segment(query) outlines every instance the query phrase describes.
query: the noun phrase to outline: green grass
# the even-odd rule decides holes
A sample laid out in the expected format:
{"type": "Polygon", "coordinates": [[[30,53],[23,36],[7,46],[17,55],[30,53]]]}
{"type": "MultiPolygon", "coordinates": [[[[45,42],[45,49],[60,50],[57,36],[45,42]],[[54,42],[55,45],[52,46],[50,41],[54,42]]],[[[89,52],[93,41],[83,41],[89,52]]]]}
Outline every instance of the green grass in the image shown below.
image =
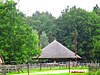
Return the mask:
{"type": "MultiPolygon", "coordinates": [[[[50,66],[49,68],[42,68],[42,70],[40,71],[40,69],[38,68],[34,68],[30,69],[30,74],[29,75],[100,75],[100,70],[95,72],[93,71],[85,73],[66,73],[54,74],[50,74],[51,73],[47,71],[49,71],[62,70],[66,70],[66,67],[52,67],[50,70],[50,66]],[[48,74],[33,74],[36,72],[44,72],[46,71],[48,74]]],[[[71,70],[75,69],[75,70],[79,69],[78,70],[82,69],[83,70],[88,70],[88,67],[71,67],[71,70]]],[[[20,75],[28,75],[27,71],[27,69],[23,69],[24,73],[22,71],[21,73],[20,71],[20,75]]],[[[18,72],[11,72],[9,73],[5,74],[7,75],[12,75],[19,74],[18,72]]],[[[68,68],[67,67],[67,69],[68,69],[68,68]]]]}
{"type": "Polygon", "coordinates": [[[59,74],[43,74],[46,75],[86,75],[83,73],[76,73],[78,74],[72,73],[63,73],[59,74]]]}
{"type": "Polygon", "coordinates": [[[66,73],[63,73],[59,74],[42,74],[45,75],[86,75],[83,73],[84,74],[80,74],[76,73],[78,74],[66,73]]]}
{"type": "MultiPolygon", "coordinates": [[[[29,75],[81,75],[85,75],[85,73],[66,73],[54,74],[32,74],[30,73],[29,75]]],[[[20,74],[23,75],[28,75],[27,73],[22,73],[24,74],[20,74]]],[[[15,75],[13,74],[6,74],[9,75],[15,75]]]]}
{"type": "MultiPolygon", "coordinates": [[[[40,71],[40,69],[39,68],[35,68],[34,70],[34,68],[30,69],[30,75],[86,75],[83,73],[68,73],[56,74],[33,74],[31,73],[37,72],[51,71],[58,70],[66,70],[66,67],[52,67],[50,70],[50,66],[49,68],[42,68],[42,70],[40,71]]],[[[19,73],[22,75],[29,75],[27,73],[27,69],[21,69],[24,71],[19,73]],[[23,74],[23,72],[24,72],[24,73],[23,74]]],[[[71,69],[89,69],[86,67],[76,67],[78,68],[71,67],[71,69]]],[[[5,74],[7,75],[11,75],[18,74],[18,72],[11,72],[9,73],[5,74]]],[[[68,69],[68,68],[67,67],[67,69],[68,69]]]]}

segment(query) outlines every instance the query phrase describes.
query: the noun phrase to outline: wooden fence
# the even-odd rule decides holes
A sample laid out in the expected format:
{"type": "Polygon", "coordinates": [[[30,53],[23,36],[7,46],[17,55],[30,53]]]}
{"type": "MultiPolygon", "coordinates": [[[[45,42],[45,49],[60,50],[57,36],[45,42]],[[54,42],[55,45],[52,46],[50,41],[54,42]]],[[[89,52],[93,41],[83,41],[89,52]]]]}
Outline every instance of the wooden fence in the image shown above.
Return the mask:
{"type": "Polygon", "coordinates": [[[100,63],[90,63],[88,66],[89,71],[94,71],[94,72],[98,70],[100,70],[100,63]]]}
{"type": "MultiPolygon", "coordinates": [[[[64,63],[60,62],[61,63],[41,63],[41,66],[44,67],[57,66],[64,67],[65,65],[65,67],[69,65],[68,63],[64,63]]],[[[3,71],[6,67],[7,72],[12,71],[17,71],[18,69],[18,65],[1,65],[0,67],[3,71]]],[[[40,66],[40,63],[36,63],[34,64],[30,64],[30,68],[36,68],[40,66]]],[[[27,64],[22,64],[21,63],[20,68],[27,68],[27,64]]],[[[78,65],[84,66],[83,67],[87,65],[88,64],[82,63],[78,63],[78,65]]],[[[70,66],[73,66],[75,65],[75,62],[74,65],[72,64],[74,63],[70,63],[70,66]]]]}
{"type": "MultiPolygon", "coordinates": [[[[68,63],[64,63],[60,62],[61,63],[39,63],[31,64],[30,63],[29,68],[34,68],[35,69],[40,67],[40,64],[42,68],[50,68],[50,69],[56,66],[60,67],[64,67],[67,68],[69,64],[68,63]]],[[[6,69],[6,72],[14,71],[18,71],[18,67],[19,69],[18,65],[4,65],[0,66],[1,71],[0,69],[1,73],[2,72],[6,69]]],[[[22,69],[27,69],[27,64],[21,64],[20,67],[22,69]]],[[[77,64],[83,67],[88,65],[84,63],[83,63],[79,63],[77,64]]],[[[71,64],[69,65],[74,67],[75,63],[74,62],[74,66],[73,63],[69,63],[71,64]]]]}
{"type": "MultiPolygon", "coordinates": [[[[66,67],[67,69],[68,63],[45,63],[39,64],[41,63],[36,63],[34,64],[29,64],[29,68],[33,68],[34,69],[38,68],[39,70],[40,64],[42,68],[50,68],[50,70],[52,66],[52,68],[56,66],[62,67],[66,67]]],[[[88,66],[89,71],[93,71],[98,70],[100,69],[100,63],[78,63],[78,66],[80,66],[84,68],[86,66],[88,66]]],[[[14,71],[18,71],[18,67],[19,69],[18,65],[3,65],[1,66],[0,67],[0,73],[4,73],[5,71],[8,72],[14,71]]],[[[27,69],[27,67],[28,69],[27,64],[21,64],[20,67],[20,69],[27,69]]],[[[70,64],[73,68],[74,67],[72,63],[70,64]]]]}
{"type": "MultiPolygon", "coordinates": [[[[19,69],[18,65],[3,65],[1,66],[0,67],[0,75],[7,75],[5,74],[13,71],[18,71],[18,67],[19,69]]],[[[19,68],[23,68],[27,67],[23,64],[19,66],[21,67],[19,68]]]]}

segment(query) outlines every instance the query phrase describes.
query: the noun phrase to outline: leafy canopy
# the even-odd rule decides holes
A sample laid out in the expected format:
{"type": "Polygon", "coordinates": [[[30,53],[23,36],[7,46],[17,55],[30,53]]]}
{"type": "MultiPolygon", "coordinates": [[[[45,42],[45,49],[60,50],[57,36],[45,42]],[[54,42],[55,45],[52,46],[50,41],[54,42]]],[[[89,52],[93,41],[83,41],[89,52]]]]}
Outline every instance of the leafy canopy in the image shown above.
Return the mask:
{"type": "Polygon", "coordinates": [[[40,49],[38,49],[38,44],[37,46],[38,41],[37,32],[32,29],[29,25],[25,24],[25,22],[23,18],[23,16],[16,8],[16,3],[14,1],[10,0],[8,2],[8,0],[4,3],[0,3],[0,56],[1,54],[6,62],[7,60],[9,64],[12,61],[16,61],[17,63],[21,63],[26,62],[26,60],[28,61],[29,60],[34,56],[39,54],[40,53],[40,49]]]}

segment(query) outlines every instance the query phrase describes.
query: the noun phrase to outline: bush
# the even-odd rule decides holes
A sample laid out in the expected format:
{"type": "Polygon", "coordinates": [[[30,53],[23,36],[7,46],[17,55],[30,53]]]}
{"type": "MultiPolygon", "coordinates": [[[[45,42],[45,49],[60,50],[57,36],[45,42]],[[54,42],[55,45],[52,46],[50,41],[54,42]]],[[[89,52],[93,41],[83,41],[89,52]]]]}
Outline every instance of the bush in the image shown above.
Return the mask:
{"type": "Polygon", "coordinates": [[[95,73],[90,71],[91,72],[86,73],[86,75],[95,75],[95,73]]]}
{"type": "Polygon", "coordinates": [[[100,70],[99,70],[97,71],[96,71],[95,75],[100,75],[100,70]]]}
{"type": "Polygon", "coordinates": [[[91,71],[85,74],[86,75],[100,75],[100,70],[99,70],[95,72],[93,72],[91,71]]]}

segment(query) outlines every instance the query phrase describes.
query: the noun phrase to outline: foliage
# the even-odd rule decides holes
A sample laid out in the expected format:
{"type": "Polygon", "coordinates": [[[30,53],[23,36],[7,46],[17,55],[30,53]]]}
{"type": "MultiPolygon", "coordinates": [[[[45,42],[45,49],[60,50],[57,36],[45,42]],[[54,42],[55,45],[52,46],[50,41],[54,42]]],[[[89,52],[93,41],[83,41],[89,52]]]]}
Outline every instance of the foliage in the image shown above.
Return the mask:
{"type": "Polygon", "coordinates": [[[21,12],[16,9],[16,3],[14,1],[10,0],[11,1],[7,0],[5,3],[1,3],[0,6],[0,55],[2,55],[5,61],[7,61],[9,63],[12,61],[16,61],[18,63],[26,62],[26,60],[30,60],[31,57],[40,53],[40,51],[38,49],[37,42],[38,44],[37,34],[31,27],[26,24],[25,23],[23,19],[21,14],[19,13],[21,12]]]}
{"type": "Polygon", "coordinates": [[[45,32],[43,31],[40,37],[41,41],[40,39],[41,47],[42,48],[43,48],[47,46],[49,44],[48,39],[48,38],[45,32]]]}
{"type": "MultiPolygon", "coordinates": [[[[77,54],[79,54],[83,59],[88,61],[93,60],[100,61],[98,60],[100,57],[100,49],[99,51],[100,47],[100,19],[99,21],[100,17],[100,9],[97,4],[92,11],[94,12],[89,12],[83,9],[79,8],[77,8],[74,6],[71,8],[69,8],[69,6],[65,9],[62,11],[61,16],[55,20],[55,19],[52,15],[47,12],[43,13],[45,12],[39,13],[41,12],[37,11],[30,17],[27,17],[26,19],[26,23],[32,27],[34,29],[35,29],[41,33],[39,34],[41,34],[43,30],[46,34],[49,40],[49,42],[53,41],[55,38],[64,45],[70,49],[74,51],[74,33],[76,29],[77,43],[77,54]],[[94,58],[96,59],[93,59],[94,58]]],[[[45,37],[41,38],[43,39],[45,37]]],[[[42,43],[42,39],[41,41],[42,43]]]]}
{"type": "Polygon", "coordinates": [[[55,37],[56,29],[55,25],[56,26],[55,22],[55,18],[50,14],[48,12],[44,12],[40,13],[41,12],[37,11],[34,13],[33,14],[31,17],[27,17],[26,19],[26,23],[31,26],[31,27],[39,32],[40,32],[40,35],[44,30],[49,40],[49,42],[53,41],[55,37]]]}
{"type": "Polygon", "coordinates": [[[38,11],[37,11],[31,16],[26,17],[24,14],[16,9],[16,3],[12,0],[6,0],[5,3],[3,2],[0,3],[0,56],[1,54],[6,62],[7,60],[10,64],[10,61],[16,61],[19,63],[31,60],[31,57],[36,55],[36,56],[40,54],[40,49],[38,49],[38,39],[37,32],[40,32],[41,36],[41,44],[42,48],[46,46],[49,42],[53,41],[55,38],[64,45],[70,49],[74,51],[74,33],[76,30],[77,38],[77,54],[78,54],[83,58],[88,61],[92,60],[97,61],[99,62],[100,56],[100,7],[97,5],[94,7],[92,12],[89,12],[83,9],[74,7],[70,8],[68,7],[62,11],[61,16],[58,17],[60,18],[55,19],[51,14],[47,12],[43,12],[41,13],[38,11]],[[33,30],[37,30],[37,31],[35,31],[33,30]]]}
{"type": "Polygon", "coordinates": [[[97,71],[96,71],[95,75],[100,75],[100,70],[99,70],[97,71]]]}
{"type": "MultiPolygon", "coordinates": [[[[100,62],[100,60],[97,59],[100,59],[100,20],[98,20],[98,25],[97,23],[94,27],[95,31],[94,29],[93,43],[93,53],[94,57],[96,60],[96,61],[100,62]]],[[[93,12],[97,14],[99,18],[97,19],[100,19],[100,9],[97,4],[94,8],[93,12]]]]}
{"type": "Polygon", "coordinates": [[[94,75],[96,74],[92,72],[88,72],[84,75],[94,75]]]}
{"type": "Polygon", "coordinates": [[[100,9],[98,5],[96,4],[97,5],[93,8],[93,12],[100,16],[100,9]]]}
{"type": "MultiPolygon", "coordinates": [[[[98,32],[96,32],[100,30],[100,23],[99,21],[100,17],[96,14],[93,12],[87,12],[87,11],[80,8],[76,8],[75,6],[69,9],[70,8],[68,8],[63,11],[61,15],[57,20],[57,32],[56,36],[57,40],[61,42],[64,45],[70,49],[74,51],[73,48],[74,50],[74,33],[76,29],[77,37],[77,53],[83,58],[88,60],[92,60],[93,58],[93,54],[92,52],[94,51],[92,51],[94,47],[96,47],[93,43],[93,37],[96,36],[98,36],[96,35],[100,33],[98,32]],[[96,29],[97,31],[95,31],[96,29]]],[[[97,41],[99,40],[98,38],[97,41]]],[[[99,47],[98,49],[100,49],[99,47]]]]}
{"type": "Polygon", "coordinates": [[[91,71],[86,73],[85,75],[100,75],[100,70],[99,70],[95,72],[91,71]]]}

